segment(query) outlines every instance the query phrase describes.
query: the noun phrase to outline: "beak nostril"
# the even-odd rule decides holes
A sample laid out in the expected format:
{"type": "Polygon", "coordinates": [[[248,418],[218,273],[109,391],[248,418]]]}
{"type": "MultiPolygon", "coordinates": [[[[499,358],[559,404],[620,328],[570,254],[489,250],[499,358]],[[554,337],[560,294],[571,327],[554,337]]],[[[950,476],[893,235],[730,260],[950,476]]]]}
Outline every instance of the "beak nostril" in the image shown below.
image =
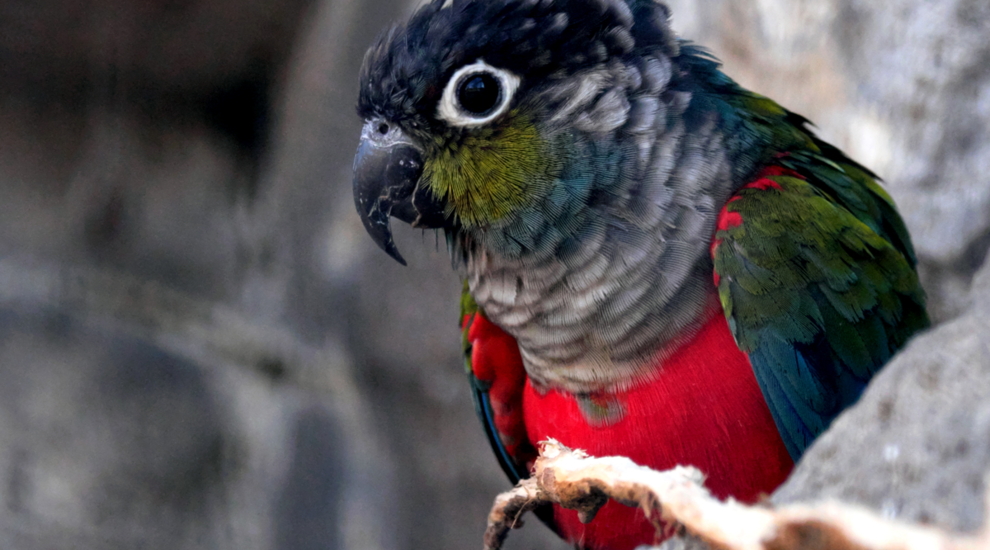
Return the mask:
{"type": "Polygon", "coordinates": [[[389,129],[389,125],[387,123],[383,122],[378,125],[377,130],[380,134],[384,135],[388,133],[389,129]]]}

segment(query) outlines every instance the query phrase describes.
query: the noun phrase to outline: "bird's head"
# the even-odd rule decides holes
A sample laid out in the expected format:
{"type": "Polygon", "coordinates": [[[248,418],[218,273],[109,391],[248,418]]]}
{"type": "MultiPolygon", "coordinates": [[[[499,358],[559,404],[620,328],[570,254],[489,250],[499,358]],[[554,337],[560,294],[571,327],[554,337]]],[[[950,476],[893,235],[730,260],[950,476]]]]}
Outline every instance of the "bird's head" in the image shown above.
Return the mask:
{"type": "Polygon", "coordinates": [[[354,165],[355,204],[368,232],[395,259],[404,263],[391,237],[390,216],[422,228],[442,228],[463,247],[479,244],[504,255],[551,252],[583,229],[583,211],[602,189],[623,177],[623,167],[636,161],[636,132],[653,131],[658,98],[671,79],[671,60],[679,46],[669,29],[667,7],[652,0],[435,0],[416,11],[409,21],[385,31],[366,54],[360,77],[359,114],[365,121],[354,165]]]}

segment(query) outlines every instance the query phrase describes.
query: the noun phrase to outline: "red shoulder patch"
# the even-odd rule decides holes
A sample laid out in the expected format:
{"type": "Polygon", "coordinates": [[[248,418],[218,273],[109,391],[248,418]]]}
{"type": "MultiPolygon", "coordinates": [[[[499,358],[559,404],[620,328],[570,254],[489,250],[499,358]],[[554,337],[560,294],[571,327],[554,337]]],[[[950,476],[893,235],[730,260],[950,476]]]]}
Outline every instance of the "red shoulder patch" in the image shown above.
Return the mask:
{"type": "MultiPolygon", "coordinates": [[[[742,216],[737,212],[728,210],[728,206],[742,197],[738,194],[743,190],[758,190],[765,191],[771,189],[781,190],[781,185],[770,177],[783,176],[805,179],[802,175],[795,171],[781,166],[773,165],[765,168],[758,174],[755,180],[742,186],[726,203],[720,211],[716,220],[716,235],[720,231],[725,231],[740,226],[743,222],[742,216]]],[[[713,259],[717,248],[723,241],[716,236],[710,245],[710,254],[713,259]]],[[[713,278],[716,288],[720,282],[720,275],[714,271],[713,278]]]]}

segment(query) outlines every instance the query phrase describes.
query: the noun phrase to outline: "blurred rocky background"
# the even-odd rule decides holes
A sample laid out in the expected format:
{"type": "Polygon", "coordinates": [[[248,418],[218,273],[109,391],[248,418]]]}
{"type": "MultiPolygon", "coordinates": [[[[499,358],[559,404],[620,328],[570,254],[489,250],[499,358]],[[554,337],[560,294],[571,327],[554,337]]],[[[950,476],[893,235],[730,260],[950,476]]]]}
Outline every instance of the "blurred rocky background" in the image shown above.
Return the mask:
{"type": "MultiPolygon", "coordinates": [[[[144,0],[0,1],[0,549],[152,549],[456,549],[478,547],[492,496],[507,487],[474,416],[458,355],[457,280],[434,236],[396,226],[398,243],[412,265],[404,269],[375,248],[353,212],[349,169],[360,123],[354,113],[356,74],[365,48],[384,25],[408,13],[413,3],[394,0],[144,0]]],[[[972,279],[990,249],[990,6],[985,0],[867,2],[863,0],[673,0],[674,27],[722,57],[731,76],[816,121],[822,135],[884,176],[913,233],[932,310],[948,340],[921,341],[914,349],[968,346],[961,362],[990,364],[985,325],[970,311],[972,279]]],[[[898,448],[896,459],[923,473],[946,458],[913,450],[957,442],[949,437],[898,448]]],[[[509,540],[509,548],[564,548],[534,520],[509,540]]],[[[985,417],[959,428],[987,440],[985,417]]],[[[942,398],[962,388],[945,384],[942,398]]]]}

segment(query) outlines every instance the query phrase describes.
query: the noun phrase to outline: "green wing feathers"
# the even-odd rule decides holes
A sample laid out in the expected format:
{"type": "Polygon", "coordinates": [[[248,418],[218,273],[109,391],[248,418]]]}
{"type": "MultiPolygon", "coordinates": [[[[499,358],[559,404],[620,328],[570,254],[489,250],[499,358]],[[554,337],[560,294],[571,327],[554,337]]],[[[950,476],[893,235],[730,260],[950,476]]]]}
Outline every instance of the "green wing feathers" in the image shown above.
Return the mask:
{"type": "Polygon", "coordinates": [[[923,293],[914,268],[915,258],[907,232],[889,196],[868,172],[818,140],[814,149],[783,155],[751,183],[739,189],[721,212],[712,252],[719,297],[739,347],[750,356],[755,373],[790,453],[797,458],[843,408],[854,402],[871,376],[918,330],[928,325],[923,293]]]}

